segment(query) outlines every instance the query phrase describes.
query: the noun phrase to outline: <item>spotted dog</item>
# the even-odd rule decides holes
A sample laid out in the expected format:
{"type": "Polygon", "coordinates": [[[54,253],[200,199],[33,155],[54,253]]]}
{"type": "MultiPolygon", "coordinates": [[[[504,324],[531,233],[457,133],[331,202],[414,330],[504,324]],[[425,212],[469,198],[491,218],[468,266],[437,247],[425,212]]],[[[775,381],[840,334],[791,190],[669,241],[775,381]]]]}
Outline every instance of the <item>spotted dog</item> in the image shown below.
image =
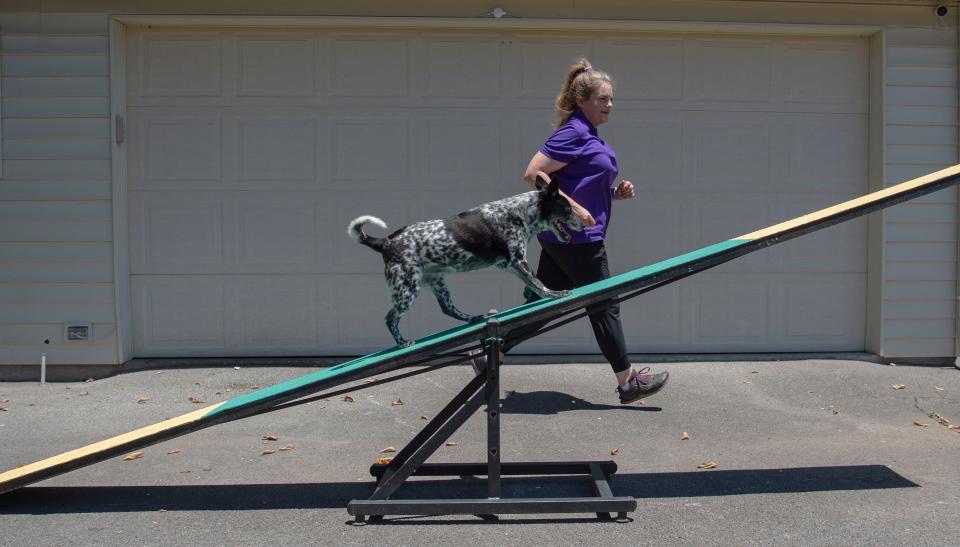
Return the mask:
{"type": "Polygon", "coordinates": [[[454,306],[443,276],[448,273],[471,271],[491,266],[513,273],[539,296],[556,298],[565,296],[569,291],[555,291],[548,288],[533,274],[525,258],[527,243],[536,232],[548,230],[564,241],[571,240],[563,225],[579,232],[584,228],[580,219],[573,214],[569,202],[560,195],[557,180],[547,182],[538,177],[536,190],[478,206],[445,219],[420,222],[401,228],[384,238],[368,236],[361,228],[366,224],[373,224],[383,229],[388,227],[381,219],[371,216],[361,216],[349,223],[348,234],[352,239],[380,253],[385,263],[385,275],[391,296],[392,306],[385,318],[386,325],[398,345],[407,346],[414,342],[403,339],[398,328],[399,320],[412,306],[424,284],[432,290],[444,314],[459,320],[470,322],[481,320],[483,315],[468,315],[454,306]]]}

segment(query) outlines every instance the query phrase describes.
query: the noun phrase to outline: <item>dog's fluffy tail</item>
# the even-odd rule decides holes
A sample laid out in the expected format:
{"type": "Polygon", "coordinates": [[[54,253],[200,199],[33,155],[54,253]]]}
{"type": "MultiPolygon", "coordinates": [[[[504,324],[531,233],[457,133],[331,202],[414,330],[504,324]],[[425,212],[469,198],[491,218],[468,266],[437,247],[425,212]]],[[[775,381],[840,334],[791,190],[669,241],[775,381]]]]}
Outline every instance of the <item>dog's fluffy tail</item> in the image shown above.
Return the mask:
{"type": "Polygon", "coordinates": [[[381,253],[384,247],[385,238],[371,237],[363,232],[362,227],[366,224],[373,224],[383,229],[387,229],[387,224],[379,218],[369,215],[365,215],[357,218],[350,222],[348,229],[348,235],[355,241],[381,253]]]}

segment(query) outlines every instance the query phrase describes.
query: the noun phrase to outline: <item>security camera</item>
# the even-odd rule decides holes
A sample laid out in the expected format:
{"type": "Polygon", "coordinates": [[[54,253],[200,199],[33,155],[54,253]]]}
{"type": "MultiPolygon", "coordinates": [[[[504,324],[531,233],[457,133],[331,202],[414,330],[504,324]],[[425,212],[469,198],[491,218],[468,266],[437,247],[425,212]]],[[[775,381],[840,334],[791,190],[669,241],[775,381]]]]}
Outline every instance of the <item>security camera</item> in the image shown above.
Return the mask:
{"type": "Polygon", "coordinates": [[[947,15],[949,10],[947,6],[943,5],[938,5],[935,9],[935,14],[939,17],[943,17],[947,15]]]}

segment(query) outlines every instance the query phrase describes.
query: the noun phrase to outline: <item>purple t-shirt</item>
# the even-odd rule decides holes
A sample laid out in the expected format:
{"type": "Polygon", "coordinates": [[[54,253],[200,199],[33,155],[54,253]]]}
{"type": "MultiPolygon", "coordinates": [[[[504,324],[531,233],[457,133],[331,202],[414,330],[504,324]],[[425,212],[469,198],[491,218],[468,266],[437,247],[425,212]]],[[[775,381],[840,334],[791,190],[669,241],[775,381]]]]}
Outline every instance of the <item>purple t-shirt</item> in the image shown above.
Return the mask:
{"type": "MultiPolygon", "coordinates": [[[[619,172],[615,153],[611,147],[598,137],[597,129],[579,111],[575,111],[569,120],[557,129],[539,151],[554,160],[568,164],[549,176],[558,180],[562,191],[590,212],[596,221],[596,226],[586,228],[581,232],[570,230],[571,244],[589,243],[603,240],[610,220],[614,184],[619,172]]],[[[544,241],[554,243],[563,243],[550,232],[544,231],[537,236],[544,241]]]]}

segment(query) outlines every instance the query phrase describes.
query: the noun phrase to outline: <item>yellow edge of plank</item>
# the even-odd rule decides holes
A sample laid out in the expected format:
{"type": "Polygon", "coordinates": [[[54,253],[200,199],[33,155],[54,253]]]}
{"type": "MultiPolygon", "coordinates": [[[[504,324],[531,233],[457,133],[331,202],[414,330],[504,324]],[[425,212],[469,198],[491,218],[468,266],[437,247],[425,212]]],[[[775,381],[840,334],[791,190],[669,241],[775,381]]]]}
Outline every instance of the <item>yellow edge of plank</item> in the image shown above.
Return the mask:
{"type": "Polygon", "coordinates": [[[751,240],[763,238],[789,229],[804,225],[839,212],[925,185],[940,179],[960,173],[960,164],[936,172],[901,183],[867,195],[793,219],[734,238],[751,240]]]}
{"type": "Polygon", "coordinates": [[[94,454],[140,438],[198,420],[225,402],[221,402],[175,418],[170,419],[70,451],[33,463],[0,474],[0,484],[71,461],[75,459],[94,454]]]}

